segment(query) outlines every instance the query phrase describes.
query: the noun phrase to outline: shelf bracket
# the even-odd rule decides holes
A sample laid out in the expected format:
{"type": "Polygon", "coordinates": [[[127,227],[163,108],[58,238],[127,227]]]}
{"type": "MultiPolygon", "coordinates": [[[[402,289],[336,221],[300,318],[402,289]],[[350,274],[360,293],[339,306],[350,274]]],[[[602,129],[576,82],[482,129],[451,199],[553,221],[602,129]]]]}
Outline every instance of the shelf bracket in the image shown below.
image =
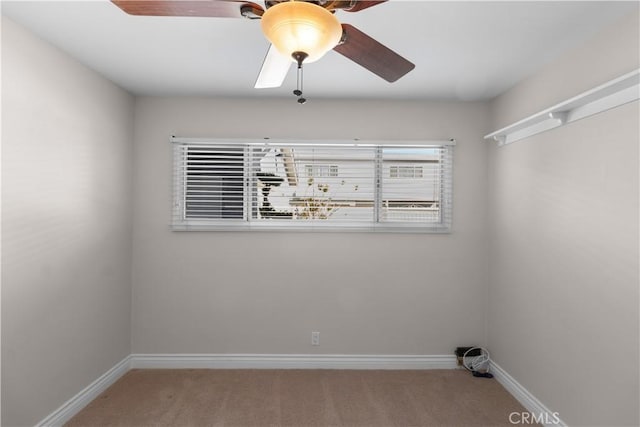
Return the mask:
{"type": "Polygon", "coordinates": [[[555,112],[550,112],[548,115],[550,119],[558,120],[561,126],[562,125],[567,124],[569,113],[568,111],[557,111],[555,112]]]}

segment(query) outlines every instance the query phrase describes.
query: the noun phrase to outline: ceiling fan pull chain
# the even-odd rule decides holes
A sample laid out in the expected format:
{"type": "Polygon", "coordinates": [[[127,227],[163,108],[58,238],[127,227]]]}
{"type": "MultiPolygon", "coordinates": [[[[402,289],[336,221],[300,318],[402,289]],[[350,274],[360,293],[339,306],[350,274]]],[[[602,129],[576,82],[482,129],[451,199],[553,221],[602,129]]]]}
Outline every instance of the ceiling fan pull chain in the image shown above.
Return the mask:
{"type": "Polygon", "coordinates": [[[296,93],[298,96],[298,103],[302,104],[306,103],[306,98],[303,97],[303,69],[301,64],[298,69],[298,91],[297,89],[296,93]]]}
{"type": "Polygon", "coordinates": [[[295,52],[291,55],[296,61],[298,65],[297,70],[297,88],[293,92],[294,95],[298,96],[298,103],[303,104],[306,102],[306,98],[303,97],[303,70],[302,65],[303,61],[308,55],[303,52],[295,52]]]}
{"type": "Polygon", "coordinates": [[[300,87],[301,78],[301,74],[302,70],[301,65],[298,65],[296,73],[297,77],[296,91],[295,89],[293,92],[293,94],[297,96],[301,96],[302,95],[302,91],[300,87]]]}

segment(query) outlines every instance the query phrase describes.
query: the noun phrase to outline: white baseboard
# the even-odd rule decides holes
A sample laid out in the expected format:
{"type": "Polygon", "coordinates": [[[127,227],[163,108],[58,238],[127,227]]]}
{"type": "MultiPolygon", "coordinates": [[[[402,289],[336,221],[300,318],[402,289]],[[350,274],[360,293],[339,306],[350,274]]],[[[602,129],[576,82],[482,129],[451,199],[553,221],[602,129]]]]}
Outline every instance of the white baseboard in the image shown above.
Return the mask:
{"type": "Polygon", "coordinates": [[[188,368],[219,369],[399,369],[452,369],[456,367],[456,357],[451,355],[319,355],[299,354],[295,355],[285,354],[131,354],[131,368],[154,369],[184,369],[188,368]]]}
{"type": "MultiPolygon", "coordinates": [[[[296,355],[284,354],[131,354],[124,359],[41,421],[36,427],[62,426],[130,369],[244,369],[395,369],[399,370],[410,369],[455,369],[457,365],[455,355],[318,355],[300,354],[296,355]]],[[[543,414],[544,419],[552,422],[542,423],[549,426],[567,426],[558,417],[556,413],[552,412],[496,363],[491,361],[491,371],[495,377],[531,414],[538,415],[543,414]]]]}
{"type": "Polygon", "coordinates": [[[131,355],[127,356],[108,371],[101,376],[37,424],[36,427],[54,427],[61,426],[67,422],[89,403],[127,372],[130,370],[130,361],[131,355]]]}
{"type": "Polygon", "coordinates": [[[567,427],[567,424],[560,419],[558,413],[552,411],[548,408],[495,362],[491,360],[490,365],[490,371],[499,383],[523,405],[527,411],[539,418],[544,426],[567,427]]]}

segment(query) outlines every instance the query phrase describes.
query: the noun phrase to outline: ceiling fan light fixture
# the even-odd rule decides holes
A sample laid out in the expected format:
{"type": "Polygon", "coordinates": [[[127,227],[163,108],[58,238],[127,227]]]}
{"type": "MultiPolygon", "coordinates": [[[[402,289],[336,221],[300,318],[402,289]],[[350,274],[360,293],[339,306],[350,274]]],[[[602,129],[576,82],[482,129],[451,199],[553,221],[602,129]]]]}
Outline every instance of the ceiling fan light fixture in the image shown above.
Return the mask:
{"type": "Polygon", "coordinates": [[[308,56],[304,59],[305,63],[313,62],[319,59],[338,44],[342,36],[342,27],[337,18],[330,12],[322,7],[315,4],[302,1],[287,1],[272,6],[264,12],[261,21],[262,30],[266,37],[276,48],[281,54],[290,58],[295,62],[297,61],[291,56],[295,52],[305,52],[308,56]]]}

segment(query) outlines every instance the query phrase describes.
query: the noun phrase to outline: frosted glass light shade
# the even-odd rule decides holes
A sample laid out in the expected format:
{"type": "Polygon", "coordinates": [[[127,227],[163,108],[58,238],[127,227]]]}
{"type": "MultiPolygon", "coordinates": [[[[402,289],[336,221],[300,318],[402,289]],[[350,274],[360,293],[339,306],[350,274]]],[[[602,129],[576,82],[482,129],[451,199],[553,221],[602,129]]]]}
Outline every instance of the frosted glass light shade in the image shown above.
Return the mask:
{"type": "Polygon", "coordinates": [[[337,45],[342,35],[342,28],[336,17],[330,12],[318,5],[302,1],[288,1],[271,6],[263,15],[261,21],[262,30],[266,37],[276,48],[281,54],[290,58],[293,52],[304,52],[309,56],[303,61],[306,63],[313,62],[319,59],[327,52],[337,45]]]}

